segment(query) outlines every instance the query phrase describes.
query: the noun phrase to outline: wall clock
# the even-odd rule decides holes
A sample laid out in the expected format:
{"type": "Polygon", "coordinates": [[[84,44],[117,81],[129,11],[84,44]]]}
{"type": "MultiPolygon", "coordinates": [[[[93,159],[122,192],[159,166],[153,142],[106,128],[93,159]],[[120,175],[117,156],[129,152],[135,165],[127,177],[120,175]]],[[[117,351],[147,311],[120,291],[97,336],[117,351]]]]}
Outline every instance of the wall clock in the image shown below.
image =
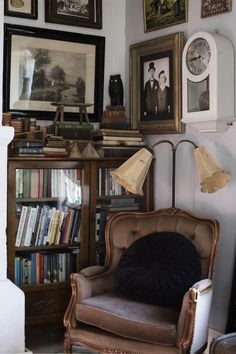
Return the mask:
{"type": "Polygon", "coordinates": [[[235,120],[234,113],[234,50],[232,45],[228,38],[217,33],[213,33],[201,31],[196,33],[189,38],[184,47],[182,58],[183,102],[182,122],[191,125],[198,130],[203,132],[216,131],[225,131],[231,123],[235,120]]]}

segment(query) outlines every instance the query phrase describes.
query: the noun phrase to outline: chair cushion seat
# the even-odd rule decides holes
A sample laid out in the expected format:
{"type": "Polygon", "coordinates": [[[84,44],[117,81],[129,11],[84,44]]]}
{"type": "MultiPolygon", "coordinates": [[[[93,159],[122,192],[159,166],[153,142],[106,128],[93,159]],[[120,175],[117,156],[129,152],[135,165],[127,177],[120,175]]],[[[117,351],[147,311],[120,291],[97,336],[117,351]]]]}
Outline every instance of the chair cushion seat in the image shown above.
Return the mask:
{"type": "Polygon", "coordinates": [[[171,346],[175,345],[177,340],[177,325],[179,314],[179,310],[175,308],[164,308],[149,304],[137,302],[126,298],[117,291],[114,291],[109,293],[88,298],[76,305],[76,316],[77,320],[125,337],[150,342],[150,343],[161,344],[171,346]]]}

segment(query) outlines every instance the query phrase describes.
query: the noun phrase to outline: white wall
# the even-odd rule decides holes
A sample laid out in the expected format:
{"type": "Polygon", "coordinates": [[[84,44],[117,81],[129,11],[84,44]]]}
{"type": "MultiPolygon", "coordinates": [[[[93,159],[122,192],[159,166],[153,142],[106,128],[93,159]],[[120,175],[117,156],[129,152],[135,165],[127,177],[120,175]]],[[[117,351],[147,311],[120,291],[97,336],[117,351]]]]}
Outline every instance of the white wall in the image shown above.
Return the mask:
{"type": "MultiPolygon", "coordinates": [[[[188,144],[184,144],[177,150],[176,207],[184,208],[207,217],[217,218],[221,224],[221,235],[217,258],[214,285],[213,309],[210,323],[211,327],[219,331],[224,331],[227,318],[227,309],[231,287],[231,283],[235,253],[236,224],[236,122],[228,131],[221,133],[199,133],[187,126],[186,134],[180,135],[154,135],[146,137],[150,145],[158,140],[166,138],[176,142],[183,138],[189,138],[203,145],[215,156],[222,166],[231,173],[231,180],[228,186],[214,194],[202,194],[199,189],[199,179],[195,172],[194,162],[191,153],[192,147],[188,144]]],[[[208,31],[218,30],[222,34],[228,37],[236,49],[236,27],[235,23],[236,13],[236,7],[234,2],[232,12],[203,19],[200,16],[200,1],[189,0],[188,22],[158,30],[144,33],[143,16],[143,0],[127,0],[127,55],[131,44],[173,33],[183,31],[186,39],[194,33],[201,30],[208,31]]],[[[171,206],[171,152],[168,145],[162,144],[155,149],[156,156],[155,179],[155,204],[156,208],[171,206]]],[[[128,57],[126,63],[126,75],[128,78],[128,57]]],[[[128,93],[128,80],[125,87],[128,93]]]]}
{"type": "Polygon", "coordinates": [[[125,8],[126,0],[103,0],[102,4],[103,10],[103,26],[102,30],[79,27],[62,25],[50,23],[45,23],[44,15],[45,11],[45,0],[38,0],[38,19],[36,20],[23,19],[14,17],[5,16],[4,22],[14,24],[43,28],[47,28],[57,30],[78,33],[84,33],[92,35],[102,36],[106,36],[105,53],[105,62],[104,85],[104,107],[110,104],[110,100],[108,90],[109,76],[115,74],[120,74],[123,81],[125,80],[125,55],[126,49],[125,26],[125,8]]]}

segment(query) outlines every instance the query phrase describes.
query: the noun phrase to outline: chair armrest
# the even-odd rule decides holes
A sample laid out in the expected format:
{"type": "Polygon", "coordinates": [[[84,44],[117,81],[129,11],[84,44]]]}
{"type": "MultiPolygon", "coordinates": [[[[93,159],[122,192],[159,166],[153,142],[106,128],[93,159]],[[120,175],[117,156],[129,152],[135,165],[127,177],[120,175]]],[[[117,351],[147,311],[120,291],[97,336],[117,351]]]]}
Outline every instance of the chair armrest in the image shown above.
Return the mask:
{"type": "Polygon", "coordinates": [[[203,279],[193,285],[185,295],[184,297],[181,311],[178,324],[178,342],[180,350],[180,353],[189,353],[191,354],[203,349],[207,346],[208,331],[210,310],[211,306],[212,292],[212,283],[211,279],[203,279]]]}
{"type": "Polygon", "coordinates": [[[84,269],[79,273],[72,273],[70,277],[71,281],[71,286],[72,292],[69,304],[65,313],[64,318],[64,325],[68,331],[72,328],[76,328],[77,324],[76,317],[76,304],[87,298],[107,292],[115,289],[117,285],[114,271],[108,270],[104,267],[100,266],[92,266],[84,269]]]}
{"type": "Polygon", "coordinates": [[[78,291],[77,302],[78,303],[89,297],[90,297],[102,294],[106,292],[114,290],[117,286],[116,275],[115,277],[115,272],[104,267],[98,266],[92,266],[94,267],[89,267],[82,270],[76,277],[78,291]]]}

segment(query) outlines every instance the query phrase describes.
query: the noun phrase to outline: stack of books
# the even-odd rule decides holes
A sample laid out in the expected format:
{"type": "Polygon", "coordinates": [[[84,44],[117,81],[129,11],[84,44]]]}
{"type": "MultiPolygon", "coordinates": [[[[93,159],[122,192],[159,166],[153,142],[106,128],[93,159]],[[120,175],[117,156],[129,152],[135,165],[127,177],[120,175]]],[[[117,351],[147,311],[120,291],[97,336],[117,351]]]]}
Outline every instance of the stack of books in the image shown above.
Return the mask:
{"type": "Polygon", "coordinates": [[[13,143],[13,147],[12,151],[13,155],[18,156],[43,156],[43,141],[39,140],[14,140],[13,143]]]}
{"type": "Polygon", "coordinates": [[[143,135],[141,134],[139,130],[129,130],[107,129],[98,129],[93,132],[94,147],[98,150],[99,155],[102,157],[128,157],[132,155],[136,152],[142,147],[146,145],[143,139],[143,135]]]}
{"type": "Polygon", "coordinates": [[[90,140],[93,129],[93,125],[92,124],[76,122],[60,122],[56,124],[55,130],[55,134],[61,136],[65,139],[73,139],[86,140],[90,140]]]}
{"type": "Polygon", "coordinates": [[[64,141],[63,137],[57,136],[50,136],[46,139],[46,143],[44,149],[43,147],[43,151],[44,155],[48,156],[63,157],[67,157],[68,155],[68,150],[66,146],[65,139],[64,141]]]}

